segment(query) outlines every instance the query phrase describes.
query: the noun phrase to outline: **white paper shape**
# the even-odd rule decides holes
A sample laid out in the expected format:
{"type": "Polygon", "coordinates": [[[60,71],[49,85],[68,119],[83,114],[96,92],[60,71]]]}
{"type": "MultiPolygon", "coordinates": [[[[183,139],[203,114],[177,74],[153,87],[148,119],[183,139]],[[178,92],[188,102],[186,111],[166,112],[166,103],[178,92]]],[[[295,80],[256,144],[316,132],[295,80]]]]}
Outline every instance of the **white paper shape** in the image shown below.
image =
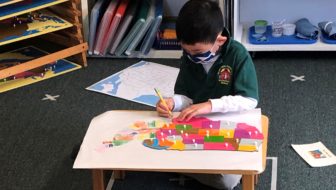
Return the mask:
{"type": "Polygon", "coordinates": [[[336,164],[336,158],[334,154],[327,148],[325,146],[322,142],[315,142],[317,143],[297,145],[293,144],[292,145],[293,148],[310,166],[315,167],[321,167],[336,164]]]}
{"type": "Polygon", "coordinates": [[[156,88],[160,90],[162,96],[167,97],[172,97],[174,94],[174,86],[179,70],[180,69],[172,67],[151,62],[141,61],[100,81],[86,88],[88,90],[94,91],[113,96],[136,102],[147,105],[155,107],[157,102],[159,99],[155,93],[154,88],[156,88]]]}

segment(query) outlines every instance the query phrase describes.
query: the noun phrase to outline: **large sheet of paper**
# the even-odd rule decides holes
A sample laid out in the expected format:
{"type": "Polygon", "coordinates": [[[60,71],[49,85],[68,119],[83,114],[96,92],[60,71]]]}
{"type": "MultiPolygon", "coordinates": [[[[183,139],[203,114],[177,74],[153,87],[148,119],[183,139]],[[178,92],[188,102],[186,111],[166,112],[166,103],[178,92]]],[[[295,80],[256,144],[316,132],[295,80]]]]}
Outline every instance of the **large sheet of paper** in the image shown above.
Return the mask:
{"type": "Polygon", "coordinates": [[[102,80],[88,87],[87,90],[94,91],[132,101],[155,107],[156,104],[159,99],[155,93],[154,88],[158,88],[164,97],[169,97],[173,96],[174,92],[174,85],[177,78],[178,73],[179,69],[172,67],[150,62],[141,61],[125,69],[102,80]]]}
{"type": "MultiPolygon", "coordinates": [[[[99,151],[98,147],[102,145],[102,141],[112,137],[121,130],[126,128],[134,122],[140,120],[145,121],[158,120],[156,119],[164,120],[165,118],[158,117],[156,112],[146,111],[109,111],[96,117],[92,120],[84,139],[73,167],[79,169],[90,169],[94,168],[115,169],[146,170],[188,170],[203,171],[244,170],[261,172],[263,170],[262,163],[262,148],[257,152],[220,151],[220,150],[184,151],[166,151],[151,149],[142,145],[139,141],[134,140],[122,146],[114,147],[105,151],[99,151]]],[[[208,119],[219,120],[224,120],[236,122],[243,122],[255,126],[261,131],[261,113],[260,109],[255,109],[250,111],[222,114],[215,114],[207,115],[208,119]]]]}

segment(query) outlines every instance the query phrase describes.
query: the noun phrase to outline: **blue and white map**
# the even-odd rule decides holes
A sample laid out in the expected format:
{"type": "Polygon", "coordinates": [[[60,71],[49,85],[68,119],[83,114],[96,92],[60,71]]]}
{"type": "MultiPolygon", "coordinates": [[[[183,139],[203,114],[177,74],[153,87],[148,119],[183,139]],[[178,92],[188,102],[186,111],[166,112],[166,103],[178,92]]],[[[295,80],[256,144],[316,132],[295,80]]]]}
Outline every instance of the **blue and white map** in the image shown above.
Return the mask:
{"type": "Polygon", "coordinates": [[[151,62],[141,61],[92,85],[86,88],[88,90],[94,91],[113,96],[136,102],[154,107],[159,99],[156,94],[153,88],[158,88],[160,91],[163,97],[169,97],[173,96],[174,92],[174,86],[179,70],[178,68],[167,66],[151,62]]]}

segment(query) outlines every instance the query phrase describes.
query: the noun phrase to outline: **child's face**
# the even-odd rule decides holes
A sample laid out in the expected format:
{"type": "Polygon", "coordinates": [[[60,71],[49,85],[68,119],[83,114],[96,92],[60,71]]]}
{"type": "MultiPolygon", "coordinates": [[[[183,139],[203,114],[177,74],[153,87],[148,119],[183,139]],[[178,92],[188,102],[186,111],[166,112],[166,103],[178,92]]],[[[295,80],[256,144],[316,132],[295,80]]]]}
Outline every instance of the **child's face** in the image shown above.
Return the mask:
{"type": "Polygon", "coordinates": [[[220,34],[218,34],[218,35],[215,42],[213,43],[208,43],[200,42],[193,44],[188,44],[182,43],[181,45],[182,47],[188,54],[193,55],[201,54],[210,51],[214,53],[218,51],[219,47],[224,44],[227,39],[227,37],[223,36],[220,34]]]}
{"type": "Polygon", "coordinates": [[[218,34],[218,35],[215,42],[213,43],[208,43],[200,42],[193,44],[189,44],[181,43],[182,48],[183,48],[186,53],[188,58],[193,62],[195,63],[206,64],[213,62],[216,56],[216,53],[219,49],[225,42],[227,38],[218,34]]]}
{"type": "Polygon", "coordinates": [[[186,44],[182,43],[181,45],[182,47],[188,54],[193,55],[201,54],[209,51],[216,52],[218,50],[218,46],[216,47],[211,43],[197,43],[190,45],[191,44],[186,44]]]}
{"type": "Polygon", "coordinates": [[[197,44],[189,45],[182,45],[187,56],[191,61],[195,63],[206,64],[213,62],[217,51],[214,50],[215,46],[215,44],[212,45],[207,43],[195,43],[197,44]],[[210,46],[210,50],[209,48],[210,46]]]}

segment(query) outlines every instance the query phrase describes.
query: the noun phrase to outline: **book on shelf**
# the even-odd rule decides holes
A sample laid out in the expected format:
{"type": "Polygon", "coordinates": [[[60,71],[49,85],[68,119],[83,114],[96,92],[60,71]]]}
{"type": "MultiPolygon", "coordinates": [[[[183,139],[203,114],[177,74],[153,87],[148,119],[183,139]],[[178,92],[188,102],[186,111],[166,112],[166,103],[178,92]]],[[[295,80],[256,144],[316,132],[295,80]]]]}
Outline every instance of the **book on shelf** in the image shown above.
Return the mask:
{"type": "Polygon", "coordinates": [[[89,49],[88,53],[91,55],[93,54],[95,38],[96,38],[96,33],[97,27],[107,7],[107,5],[109,1],[107,0],[98,0],[95,4],[91,11],[90,20],[89,37],[88,41],[89,45],[89,49]]]}
{"type": "Polygon", "coordinates": [[[125,52],[129,45],[134,39],[138,33],[145,23],[146,19],[147,18],[150,5],[148,1],[149,0],[142,0],[139,6],[139,10],[136,17],[135,18],[135,22],[134,24],[128,33],[122,41],[118,46],[115,52],[115,55],[120,56],[125,52]]]}
{"type": "Polygon", "coordinates": [[[105,55],[108,50],[108,48],[112,42],[112,40],[116,32],[120,22],[125,13],[127,7],[129,2],[129,0],[121,0],[121,1],[116,12],[112,21],[110,25],[106,36],[104,40],[100,51],[100,55],[105,55]]]}
{"type": "Polygon", "coordinates": [[[125,55],[129,56],[129,55],[133,54],[132,53],[141,41],[145,35],[145,34],[148,30],[152,23],[154,19],[155,9],[155,0],[146,0],[142,3],[144,3],[148,4],[149,8],[148,11],[148,15],[143,26],[139,29],[138,33],[132,41],[127,48],[125,52],[125,55]]]}
{"type": "Polygon", "coordinates": [[[163,18],[160,28],[156,35],[156,38],[154,43],[154,47],[155,49],[164,50],[180,50],[181,48],[180,42],[177,40],[175,26],[175,22],[176,18],[170,17],[165,17],[167,18],[163,18]]]}
{"type": "Polygon", "coordinates": [[[137,0],[133,0],[128,6],[124,17],[121,21],[120,26],[119,26],[115,35],[111,42],[111,43],[108,49],[110,54],[115,54],[116,49],[125,35],[127,34],[127,30],[131,27],[131,23],[134,18],[135,17],[137,8],[139,4],[139,1],[137,0]]]}
{"type": "Polygon", "coordinates": [[[96,35],[97,35],[95,42],[94,49],[94,54],[99,55],[101,51],[102,45],[104,41],[106,34],[107,36],[108,29],[110,25],[117,8],[119,1],[120,0],[112,0],[106,10],[101,21],[100,22],[98,30],[96,35]]]}
{"type": "Polygon", "coordinates": [[[140,48],[140,52],[145,55],[147,55],[152,47],[154,43],[156,36],[157,33],[159,29],[160,25],[162,21],[162,17],[163,11],[162,13],[163,7],[163,0],[156,0],[155,7],[155,18],[153,22],[145,36],[140,48]]]}

